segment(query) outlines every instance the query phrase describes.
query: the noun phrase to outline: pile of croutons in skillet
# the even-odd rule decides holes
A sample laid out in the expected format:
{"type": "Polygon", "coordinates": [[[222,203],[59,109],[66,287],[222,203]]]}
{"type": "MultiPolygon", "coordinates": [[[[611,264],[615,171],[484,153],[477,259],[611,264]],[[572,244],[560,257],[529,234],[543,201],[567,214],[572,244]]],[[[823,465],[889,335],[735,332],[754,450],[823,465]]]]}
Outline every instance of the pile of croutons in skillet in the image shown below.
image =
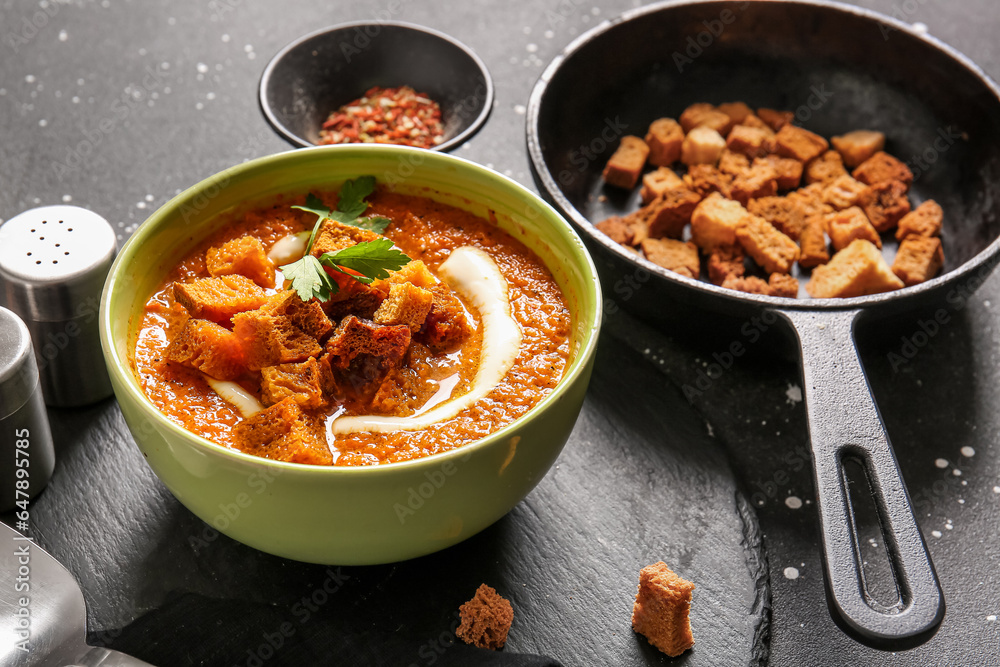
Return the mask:
{"type": "Polygon", "coordinates": [[[686,108],[678,120],[663,118],[653,121],[644,139],[625,135],[602,173],[607,185],[631,190],[641,182],[642,208],[625,216],[608,218],[595,226],[615,241],[640,253],[653,263],[692,279],[705,277],[717,286],[751,293],[794,298],[800,293],[797,276],[812,273],[804,289],[811,297],[852,297],[889,291],[927,281],[939,272],[944,261],[940,236],[943,212],[936,202],[928,199],[912,210],[908,195],[914,176],[906,164],[883,151],[886,137],[880,132],[856,130],[829,140],[794,124],[794,113],[761,108],[756,113],[742,101],[718,105],[696,104],[686,108]],[[894,231],[899,245],[891,268],[882,256],[883,235],[894,231]],[[674,170],[675,166],[687,167],[682,177],[674,170]]]}

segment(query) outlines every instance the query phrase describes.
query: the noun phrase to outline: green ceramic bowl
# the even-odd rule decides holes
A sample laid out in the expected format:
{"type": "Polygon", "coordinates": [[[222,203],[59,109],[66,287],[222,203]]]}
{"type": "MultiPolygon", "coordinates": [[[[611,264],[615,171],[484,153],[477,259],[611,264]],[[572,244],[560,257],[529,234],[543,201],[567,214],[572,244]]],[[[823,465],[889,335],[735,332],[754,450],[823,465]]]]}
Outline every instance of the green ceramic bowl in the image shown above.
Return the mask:
{"type": "Polygon", "coordinates": [[[100,317],[103,350],[122,413],[148,464],[178,500],[214,529],[262,551],[297,560],[328,564],[375,564],[402,560],[437,551],[470,537],[499,519],[532,490],[557,458],[579,414],[592,368],[601,315],[601,295],[594,265],[578,236],[561,216],[529,190],[482,166],[445,154],[401,147],[368,145],[311,148],[256,159],[215,175],[174,198],[150,217],[121,250],[105,285],[100,317]],[[319,467],[272,461],[232,451],[183,429],[160,413],[143,394],[130,361],[145,303],[171,266],[222,222],[220,214],[281,193],[302,193],[315,188],[335,188],[348,179],[371,173],[400,192],[427,196],[487,218],[493,213],[499,225],[520,239],[543,259],[566,295],[572,315],[571,359],[565,376],[555,390],[525,416],[488,437],[456,450],[413,461],[368,468],[319,467]]]}

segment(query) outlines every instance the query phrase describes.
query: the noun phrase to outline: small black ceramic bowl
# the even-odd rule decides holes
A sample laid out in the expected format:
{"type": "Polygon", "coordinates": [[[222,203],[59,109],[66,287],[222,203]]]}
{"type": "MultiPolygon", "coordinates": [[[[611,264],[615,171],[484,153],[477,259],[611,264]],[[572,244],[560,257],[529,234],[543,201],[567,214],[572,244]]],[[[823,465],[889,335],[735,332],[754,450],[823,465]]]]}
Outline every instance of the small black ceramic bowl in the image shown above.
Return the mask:
{"type": "Polygon", "coordinates": [[[448,151],[469,139],[485,122],[492,108],[494,93],[492,80],[482,60],[470,49],[451,37],[424,27],[398,22],[365,22],[336,25],[301,37],[278,52],[265,68],[259,85],[259,100],[264,115],[277,132],[297,147],[317,144],[322,125],[333,111],[362,95],[373,86],[392,87],[407,85],[441,104],[445,140],[434,149],[448,151]]]}

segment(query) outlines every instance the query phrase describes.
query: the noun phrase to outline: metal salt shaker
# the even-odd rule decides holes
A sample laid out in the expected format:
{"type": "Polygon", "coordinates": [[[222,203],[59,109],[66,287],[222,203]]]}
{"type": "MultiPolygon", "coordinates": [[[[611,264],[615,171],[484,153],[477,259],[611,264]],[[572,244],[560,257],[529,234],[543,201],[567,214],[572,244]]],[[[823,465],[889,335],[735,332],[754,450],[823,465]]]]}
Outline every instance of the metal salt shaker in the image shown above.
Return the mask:
{"type": "Polygon", "coordinates": [[[57,205],[32,209],[13,217],[0,227],[0,303],[19,315],[28,328],[35,353],[45,402],[50,406],[67,407],[86,405],[107,397],[113,393],[100,345],[98,315],[103,286],[116,252],[116,237],[111,225],[100,215],[76,206],[57,205]]]}
{"type": "Polygon", "coordinates": [[[0,513],[14,509],[19,501],[26,501],[40,492],[51,478],[55,461],[53,443],[28,328],[15,314],[4,308],[0,308],[0,513]]]}

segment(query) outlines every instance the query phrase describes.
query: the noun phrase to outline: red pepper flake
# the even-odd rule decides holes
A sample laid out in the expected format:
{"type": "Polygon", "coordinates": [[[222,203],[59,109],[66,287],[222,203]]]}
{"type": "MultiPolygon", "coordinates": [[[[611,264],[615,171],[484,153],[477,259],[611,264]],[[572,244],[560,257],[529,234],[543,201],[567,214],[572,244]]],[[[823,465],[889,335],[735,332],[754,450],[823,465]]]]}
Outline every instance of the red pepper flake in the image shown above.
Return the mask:
{"type": "Polygon", "coordinates": [[[322,127],[319,144],[368,143],[396,144],[424,148],[432,148],[443,142],[444,135],[439,104],[408,86],[393,88],[382,88],[376,86],[367,91],[364,96],[341,107],[330,115],[322,127]]]}

